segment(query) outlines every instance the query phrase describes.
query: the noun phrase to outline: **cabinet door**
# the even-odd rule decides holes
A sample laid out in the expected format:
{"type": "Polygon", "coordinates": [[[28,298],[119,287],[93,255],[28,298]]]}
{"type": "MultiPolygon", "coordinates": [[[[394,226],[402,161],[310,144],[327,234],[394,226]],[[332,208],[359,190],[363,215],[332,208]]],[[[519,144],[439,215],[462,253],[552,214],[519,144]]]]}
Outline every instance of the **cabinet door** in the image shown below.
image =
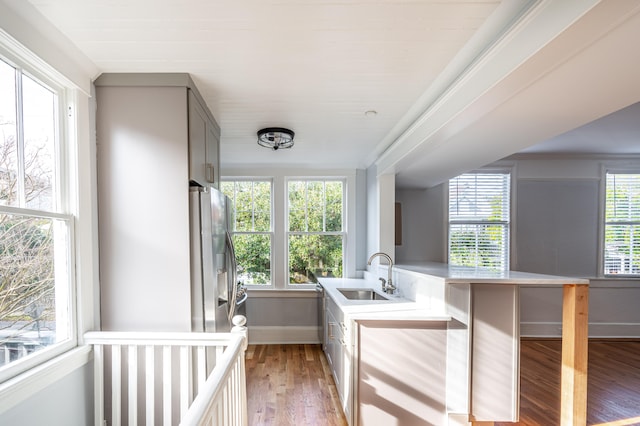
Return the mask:
{"type": "Polygon", "coordinates": [[[217,189],[219,186],[219,145],[220,133],[217,127],[209,120],[206,121],[206,137],[205,154],[206,162],[205,169],[207,182],[214,185],[217,189]]]}
{"type": "Polygon", "coordinates": [[[219,177],[218,163],[219,159],[219,130],[206,113],[205,109],[200,103],[192,91],[189,91],[189,172],[191,181],[204,186],[208,186],[212,185],[217,186],[219,177]]]}

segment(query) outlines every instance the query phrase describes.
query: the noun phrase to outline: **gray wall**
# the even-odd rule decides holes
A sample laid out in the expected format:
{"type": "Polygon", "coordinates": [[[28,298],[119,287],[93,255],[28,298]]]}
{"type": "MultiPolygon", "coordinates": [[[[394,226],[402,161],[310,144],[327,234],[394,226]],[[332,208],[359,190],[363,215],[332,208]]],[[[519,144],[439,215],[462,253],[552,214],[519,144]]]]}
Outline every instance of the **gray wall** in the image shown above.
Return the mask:
{"type": "MultiPolygon", "coordinates": [[[[587,158],[583,159],[568,158],[517,159],[495,163],[499,166],[513,166],[514,209],[512,217],[511,269],[530,272],[590,278],[589,333],[591,337],[640,337],[640,280],[598,277],[599,270],[602,197],[603,170],[607,168],[640,168],[640,159],[617,160],[587,158]]],[[[446,252],[446,197],[441,185],[427,190],[396,189],[396,199],[403,203],[403,245],[396,248],[397,263],[421,261],[442,261],[446,252]]],[[[526,336],[560,336],[562,289],[532,287],[521,288],[521,333],[526,336]]]]}
{"type": "Polygon", "coordinates": [[[396,246],[396,263],[400,264],[404,263],[426,261],[444,262],[446,253],[446,221],[444,204],[445,196],[443,185],[428,189],[396,189],[396,202],[401,203],[402,219],[402,245],[396,246]]]}
{"type": "Polygon", "coordinates": [[[42,390],[8,410],[0,414],[0,425],[15,426],[85,426],[93,424],[93,363],[91,362],[68,374],[60,380],[42,390]]]}

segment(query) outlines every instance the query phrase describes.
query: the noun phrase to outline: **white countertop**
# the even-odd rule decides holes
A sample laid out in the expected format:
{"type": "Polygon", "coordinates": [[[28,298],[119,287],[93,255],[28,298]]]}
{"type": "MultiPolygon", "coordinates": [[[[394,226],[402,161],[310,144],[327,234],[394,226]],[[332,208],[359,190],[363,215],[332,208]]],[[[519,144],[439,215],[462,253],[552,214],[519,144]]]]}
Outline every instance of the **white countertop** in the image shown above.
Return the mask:
{"type": "Polygon", "coordinates": [[[349,278],[319,278],[320,284],[324,287],[326,294],[330,296],[342,311],[352,319],[372,319],[415,320],[439,320],[443,321],[450,320],[450,316],[443,315],[442,312],[435,313],[423,308],[414,301],[394,295],[390,295],[382,292],[380,282],[376,280],[349,278]],[[387,300],[356,300],[348,299],[338,290],[346,288],[360,289],[369,288],[389,299],[387,300]]]}
{"type": "MultiPolygon", "coordinates": [[[[515,271],[496,271],[485,268],[477,268],[451,265],[443,263],[431,262],[422,262],[424,263],[394,265],[394,269],[408,271],[440,278],[444,279],[446,283],[467,283],[476,284],[489,283],[493,284],[540,285],[585,284],[589,284],[589,279],[548,275],[515,271]]],[[[382,268],[386,265],[380,265],[382,268]]]]}

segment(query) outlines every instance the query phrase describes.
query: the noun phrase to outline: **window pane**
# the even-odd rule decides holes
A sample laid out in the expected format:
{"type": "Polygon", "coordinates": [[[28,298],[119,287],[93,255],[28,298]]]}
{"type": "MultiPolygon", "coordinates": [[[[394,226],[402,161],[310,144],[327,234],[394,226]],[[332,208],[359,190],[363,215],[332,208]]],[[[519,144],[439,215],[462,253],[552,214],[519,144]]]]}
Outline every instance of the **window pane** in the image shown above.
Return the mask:
{"type": "Polygon", "coordinates": [[[342,232],[342,211],[343,183],[339,181],[290,181],[288,186],[289,210],[289,231],[296,232],[342,232]]]}
{"type": "Polygon", "coordinates": [[[342,214],[343,186],[343,182],[327,182],[325,192],[326,190],[326,231],[333,232],[342,231],[342,214]]]}
{"type": "Polygon", "coordinates": [[[55,177],[54,173],[56,122],[56,98],[55,94],[27,76],[23,76],[22,80],[23,88],[24,149],[25,177],[25,194],[26,204],[28,208],[51,211],[56,209],[53,190],[55,177]]]}
{"type": "Polygon", "coordinates": [[[18,161],[16,119],[16,101],[15,78],[15,69],[4,62],[0,60],[0,163],[0,205],[18,206],[18,161]]]}
{"type": "Polygon", "coordinates": [[[307,182],[307,218],[308,226],[307,231],[312,232],[320,232],[324,231],[324,204],[325,199],[324,194],[324,187],[323,182],[307,182]]]}
{"type": "Polygon", "coordinates": [[[226,181],[221,184],[222,191],[232,200],[234,207],[234,228],[232,234],[235,247],[238,270],[238,278],[244,285],[271,285],[271,235],[266,233],[271,231],[271,181],[226,181]]]}
{"type": "Polygon", "coordinates": [[[288,198],[289,202],[288,206],[289,222],[289,231],[307,231],[306,216],[306,182],[300,181],[290,181],[288,184],[288,198]]]}
{"type": "Polygon", "coordinates": [[[509,185],[510,180],[508,174],[490,174],[479,173],[475,174],[464,174],[450,180],[449,187],[449,221],[485,220],[504,221],[509,221],[509,196],[510,192],[509,185]]]}
{"type": "Polygon", "coordinates": [[[269,285],[271,282],[271,269],[270,265],[271,241],[270,235],[266,234],[234,234],[233,239],[238,267],[238,278],[244,285],[269,285]]]}
{"type": "Polygon", "coordinates": [[[507,251],[507,225],[480,224],[472,225],[450,224],[450,233],[449,262],[454,265],[487,267],[492,269],[501,270],[506,269],[507,251]]]}
{"type": "Polygon", "coordinates": [[[64,221],[4,214],[0,216],[0,365],[6,364],[69,337],[69,325],[68,269],[67,248],[69,243],[68,228],[64,221]],[[56,281],[62,284],[56,287],[56,281]]]}
{"type": "Polygon", "coordinates": [[[271,182],[254,182],[253,192],[254,212],[254,231],[263,232],[267,232],[271,230],[271,182]]]}
{"type": "Polygon", "coordinates": [[[291,284],[316,283],[319,276],[332,277],[342,277],[343,241],[341,235],[289,235],[289,279],[291,284]]]}
{"type": "Polygon", "coordinates": [[[614,174],[608,173],[606,177],[606,222],[621,222],[640,221],[640,174],[614,174]]]}
{"type": "Polygon", "coordinates": [[[610,225],[606,226],[605,233],[604,274],[640,274],[640,224],[634,225],[610,225]]]}

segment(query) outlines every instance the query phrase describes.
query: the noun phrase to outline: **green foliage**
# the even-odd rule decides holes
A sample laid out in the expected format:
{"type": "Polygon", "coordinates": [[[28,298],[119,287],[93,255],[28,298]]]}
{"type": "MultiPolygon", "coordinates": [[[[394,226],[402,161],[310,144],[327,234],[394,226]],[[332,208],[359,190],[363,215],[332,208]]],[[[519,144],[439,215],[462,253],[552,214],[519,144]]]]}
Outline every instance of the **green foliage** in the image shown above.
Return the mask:
{"type": "Polygon", "coordinates": [[[342,255],[343,251],[341,235],[301,234],[303,235],[290,235],[289,240],[289,267],[290,283],[294,284],[309,283],[316,283],[318,276],[333,277],[342,277],[343,270],[342,255]]]}
{"type": "Polygon", "coordinates": [[[271,284],[271,237],[269,233],[271,229],[271,183],[267,181],[228,181],[221,184],[221,191],[231,199],[234,207],[232,230],[238,268],[238,277],[245,285],[256,285],[271,284]]]}
{"type": "MultiPolygon", "coordinates": [[[[316,282],[316,276],[343,276],[343,182],[336,180],[293,180],[288,183],[288,228],[290,232],[288,241],[290,282],[295,284],[316,282]]],[[[271,280],[271,181],[228,181],[222,183],[221,190],[233,200],[235,209],[234,220],[234,242],[239,270],[239,275],[245,284],[269,284],[271,280]]]]}
{"type": "Polygon", "coordinates": [[[289,209],[289,231],[295,234],[290,234],[288,243],[289,263],[289,280],[291,284],[312,283],[317,282],[317,275],[342,277],[343,239],[342,234],[332,235],[323,233],[334,232],[341,232],[343,228],[343,181],[300,181],[290,181],[288,187],[289,209]],[[308,232],[314,234],[303,234],[308,232]]]}

